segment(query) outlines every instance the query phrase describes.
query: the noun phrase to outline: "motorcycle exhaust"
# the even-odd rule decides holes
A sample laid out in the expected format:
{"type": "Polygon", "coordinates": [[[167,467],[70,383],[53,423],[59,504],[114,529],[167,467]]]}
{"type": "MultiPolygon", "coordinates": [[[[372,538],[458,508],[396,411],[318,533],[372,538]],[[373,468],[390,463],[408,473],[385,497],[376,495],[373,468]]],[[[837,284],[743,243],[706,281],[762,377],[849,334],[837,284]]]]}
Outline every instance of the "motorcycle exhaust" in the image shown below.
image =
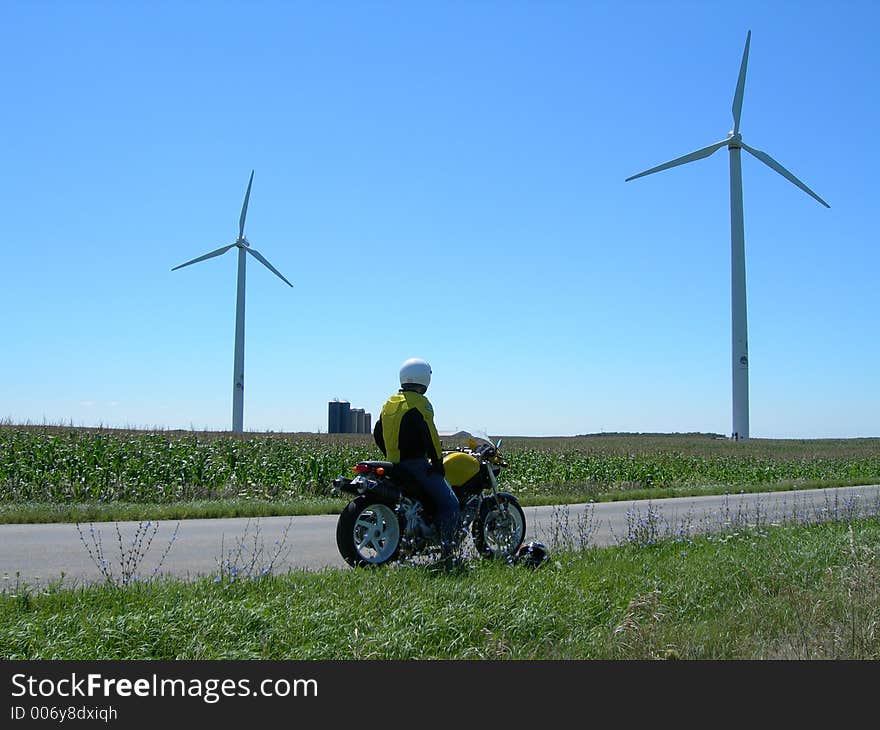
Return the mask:
{"type": "Polygon", "coordinates": [[[342,492],[354,495],[364,494],[368,493],[372,496],[384,501],[391,503],[395,503],[401,500],[403,496],[401,490],[387,483],[364,479],[350,480],[340,477],[333,481],[333,486],[331,490],[331,494],[339,495],[342,492]]]}
{"type": "Polygon", "coordinates": [[[359,494],[359,490],[355,486],[352,481],[343,477],[339,477],[332,482],[331,495],[338,496],[343,492],[355,495],[359,494]]]}
{"type": "Polygon", "coordinates": [[[383,500],[393,503],[399,502],[402,498],[402,492],[397,488],[383,482],[367,481],[365,485],[370,493],[383,500]]]}

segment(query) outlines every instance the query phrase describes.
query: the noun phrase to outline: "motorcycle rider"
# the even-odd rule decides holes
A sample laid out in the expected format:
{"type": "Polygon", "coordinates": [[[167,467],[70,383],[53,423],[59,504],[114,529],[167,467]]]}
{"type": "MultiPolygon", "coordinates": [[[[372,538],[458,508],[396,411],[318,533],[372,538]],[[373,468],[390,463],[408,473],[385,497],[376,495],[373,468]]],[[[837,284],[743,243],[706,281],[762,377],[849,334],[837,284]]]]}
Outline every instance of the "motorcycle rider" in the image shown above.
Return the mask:
{"type": "Polygon", "coordinates": [[[374,441],[387,459],[396,464],[419,484],[433,504],[435,519],[440,535],[442,553],[447,557],[453,548],[459,513],[459,502],[445,477],[440,440],[435,427],[433,406],[424,395],[430,383],[432,371],[428,362],[412,357],[403,363],[399,371],[400,389],[387,400],[373,430],[374,441]]]}

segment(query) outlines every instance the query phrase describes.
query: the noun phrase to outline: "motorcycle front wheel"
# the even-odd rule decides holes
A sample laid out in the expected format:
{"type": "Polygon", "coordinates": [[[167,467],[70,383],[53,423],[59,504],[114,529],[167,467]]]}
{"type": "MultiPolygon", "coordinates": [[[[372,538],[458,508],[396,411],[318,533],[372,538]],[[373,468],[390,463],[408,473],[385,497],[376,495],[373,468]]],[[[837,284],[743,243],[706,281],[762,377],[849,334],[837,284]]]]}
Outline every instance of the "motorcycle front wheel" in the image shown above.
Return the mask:
{"type": "Polygon", "coordinates": [[[472,532],[474,544],[477,550],[483,557],[490,558],[498,557],[505,558],[512,556],[518,549],[524,540],[526,529],[526,520],[523,510],[513,495],[501,491],[498,495],[498,503],[492,496],[484,498],[478,517],[473,523],[472,532]]]}
{"type": "Polygon", "coordinates": [[[377,566],[393,561],[398,555],[401,538],[400,522],[391,507],[383,503],[373,501],[365,496],[360,496],[349,503],[340,515],[337,525],[336,537],[338,550],[347,563],[355,567],[377,566]]]}

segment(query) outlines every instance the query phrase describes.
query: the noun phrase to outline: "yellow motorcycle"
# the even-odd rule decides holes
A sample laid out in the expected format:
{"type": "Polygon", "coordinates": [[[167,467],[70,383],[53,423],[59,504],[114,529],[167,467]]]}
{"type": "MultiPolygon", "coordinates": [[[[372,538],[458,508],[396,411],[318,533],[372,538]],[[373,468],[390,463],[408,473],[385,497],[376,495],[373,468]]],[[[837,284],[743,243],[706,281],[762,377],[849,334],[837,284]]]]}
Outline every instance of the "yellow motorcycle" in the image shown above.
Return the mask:
{"type": "MultiPolygon", "coordinates": [[[[337,521],[336,541],[341,556],[352,566],[361,567],[381,565],[418,556],[432,557],[440,553],[439,531],[434,523],[430,502],[417,483],[390,461],[362,461],[353,467],[356,476],[351,479],[340,477],[333,481],[332,493],[353,496],[337,521]]],[[[499,490],[498,477],[507,464],[500,453],[501,439],[494,443],[487,437],[469,436],[467,447],[444,451],[443,456],[446,478],[458,498],[460,507],[458,536],[460,546],[470,534],[477,553],[484,557],[512,558],[523,542],[526,531],[525,515],[515,496],[499,490]]]]}

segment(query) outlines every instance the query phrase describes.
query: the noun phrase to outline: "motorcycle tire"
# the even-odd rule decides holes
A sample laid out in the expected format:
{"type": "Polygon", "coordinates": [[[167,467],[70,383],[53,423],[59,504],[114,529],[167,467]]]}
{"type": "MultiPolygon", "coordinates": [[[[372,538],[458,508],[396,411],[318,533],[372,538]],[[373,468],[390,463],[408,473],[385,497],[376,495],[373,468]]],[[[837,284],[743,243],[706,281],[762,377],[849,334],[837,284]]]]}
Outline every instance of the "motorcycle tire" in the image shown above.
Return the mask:
{"type": "Polygon", "coordinates": [[[479,513],[472,526],[472,534],[474,545],[481,556],[487,558],[508,558],[515,554],[524,541],[526,530],[526,521],[524,512],[515,497],[509,493],[501,492],[497,496],[506,514],[501,514],[494,498],[490,496],[484,499],[479,513]]]}
{"type": "Polygon", "coordinates": [[[397,558],[400,547],[402,532],[399,518],[388,505],[362,495],[351,501],[341,513],[337,523],[336,539],[339,552],[345,561],[353,567],[371,567],[390,563],[397,558]]]}

